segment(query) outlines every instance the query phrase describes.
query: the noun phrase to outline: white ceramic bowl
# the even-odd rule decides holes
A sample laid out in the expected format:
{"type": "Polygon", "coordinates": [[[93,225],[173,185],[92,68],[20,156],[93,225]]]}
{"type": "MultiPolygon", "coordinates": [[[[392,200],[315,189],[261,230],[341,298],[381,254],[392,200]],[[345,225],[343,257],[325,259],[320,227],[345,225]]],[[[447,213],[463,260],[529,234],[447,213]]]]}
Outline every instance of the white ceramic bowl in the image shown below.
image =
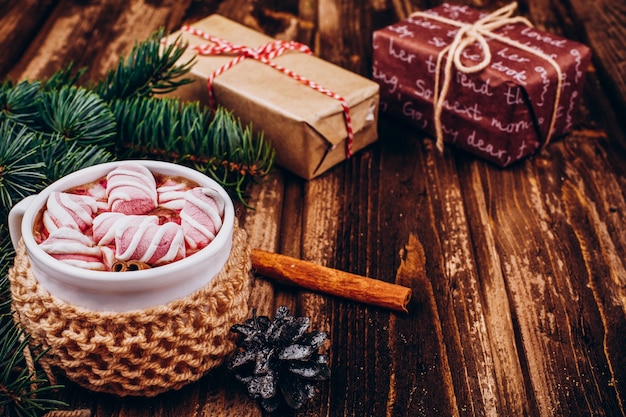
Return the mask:
{"type": "Polygon", "coordinates": [[[89,167],[70,174],[53,183],[38,194],[27,197],[15,205],[9,213],[9,229],[13,245],[16,249],[21,237],[24,241],[27,253],[30,259],[32,272],[42,286],[52,294],[68,303],[97,311],[127,311],[165,304],[170,301],[187,296],[207,284],[222,268],[230,255],[234,223],[234,209],[232,201],[227,193],[218,183],[196,170],[167,162],[138,160],[112,162],[89,167]],[[197,182],[201,186],[210,186],[219,190],[225,202],[223,224],[216,237],[209,245],[196,253],[173,263],[145,270],[117,272],[93,271],[69,265],[57,260],[42,250],[33,237],[33,229],[36,216],[45,204],[51,192],[61,191],[94,181],[104,176],[119,165],[129,163],[140,164],[148,168],[151,172],[174,176],[181,176],[197,182]]]}

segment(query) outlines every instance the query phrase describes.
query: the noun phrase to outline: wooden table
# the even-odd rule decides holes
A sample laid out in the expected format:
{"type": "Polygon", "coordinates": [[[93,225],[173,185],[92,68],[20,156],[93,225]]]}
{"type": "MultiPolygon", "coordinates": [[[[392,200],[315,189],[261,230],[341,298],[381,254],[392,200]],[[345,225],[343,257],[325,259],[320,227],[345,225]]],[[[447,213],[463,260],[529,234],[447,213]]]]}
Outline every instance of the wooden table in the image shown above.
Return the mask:
{"type": "MultiPolygon", "coordinates": [[[[503,170],[448,146],[440,155],[432,140],[395,121],[381,117],[378,142],[309,183],[277,167],[267,181],[249,188],[254,211],[241,207],[237,213],[254,247],[301,258],[315,263],[407,286],[414,291],[407,315],[285,286],[257,277],[249,304],[261,314],[272,315],[278,305],[287,305],[296,315],[312,317],[312,327],[329,333],[331,380],[319,384],[319,393],[297,416],[541,416],[626,415],[626,3],[620,0],[520,1],[520,11],[539,28],[587,43],[594,53],[575,127],[569,135],[526,161],[503,170]]],[[[441,3],[412,0],[195,1],[187,0],[90,1],[68,0],[6,0],[0,3],[0,75],[17,79],[46,77],[72,60],[79,66],[89,66],[88,77],[101,77],[139,39],[147,38],[160,25],[171,31],[216,12],[277,37],[309,43],[320,57],[367,76],[371,75],[371,32],[410,14],[441,3]]],[[[263,413],[228,372],[220,368],[180,390],[151,398],[117,398],[84,390],[70,383],[57,395],[69,403],[71,409],[90,409],[93,416],[257,416],[263,413]]],[[[506,3],[486,1],[461,2],[492,10],[506,3]]]]}

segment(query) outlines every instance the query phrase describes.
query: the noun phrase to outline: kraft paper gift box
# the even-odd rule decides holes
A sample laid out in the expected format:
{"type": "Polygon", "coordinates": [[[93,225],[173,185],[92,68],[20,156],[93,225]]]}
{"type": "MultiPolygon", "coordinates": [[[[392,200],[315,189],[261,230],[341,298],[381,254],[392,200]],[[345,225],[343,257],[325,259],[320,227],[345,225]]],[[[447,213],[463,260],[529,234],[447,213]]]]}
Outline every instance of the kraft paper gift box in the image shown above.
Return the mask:
{"type": "Polygon", "coordinates": [[[381,111],[407,120],[435,138],[440,149],[445,141],[503,167],[532,154],[548,143],[571,130],[585,78],[585,73],[591,58],[589,48],[579,43],[534,29],[524,18],[512,16],[516,5],[513,3],[492,13],[484,13],[469,7],[445,3],[425,12],[416,13],[404,20],[373,33],[373,78],[381,85],[380,98],[381,111]],[[458,50],[459,62],[467,67],[486,65],[484,69],[473,72],[460,71],[451,59],[448,77],[448,91],[445,90],[447,55],[451,49],[458,50]],[[455,38],[460,31],[466,32],[467,44],[455,49],[455,38]],[[472,29],[476,30],[485,42],[484,47],[478,43],[472,29]],[[435,118],[435,105],[439,101],[440,117],[435,118]],[[483,62],[487,49],[492,59],[483,62]]]}
{"type": "MultiPolygon", "coordinates": [[[[229,110],[245,124],[251,123],[254,131],[261,131],[276,151],[276,163],[307,180],[316,177],[347,158],[350,152],[347,146],[348,134],[344,111],[341,102],[256,59],[246,58],[213,78],[213,95],[216,103],[229,110]]],[[[379,90],[378,83],[323,60],[311,54],[290,50],[279,56],[270,58],[272,62],[342,97],[348,107],[353,135],[351,155],[378,139],[377,127],[379,90]]],[[[167,40],[172,41],[179,36],[190,45],[180,60],[184,63],[197,53],[196,61],[189,76],[194,79],[194,83],[178,88],[172,95],[210,105],[207,79],[234,59],[238,54],[199,55],[194,48],[215,44],[191,32],[197,30],[233,44],[253,48],[261,47],[274,39],[219,15],[212,15],[169,36],[167,40]]]]}

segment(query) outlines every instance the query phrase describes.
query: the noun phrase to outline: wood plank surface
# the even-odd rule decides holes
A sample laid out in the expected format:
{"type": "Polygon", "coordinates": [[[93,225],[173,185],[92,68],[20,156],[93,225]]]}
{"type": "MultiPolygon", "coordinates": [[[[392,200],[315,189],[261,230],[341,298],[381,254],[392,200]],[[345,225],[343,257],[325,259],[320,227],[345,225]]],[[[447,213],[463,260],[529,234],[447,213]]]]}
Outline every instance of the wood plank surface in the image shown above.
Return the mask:
{"type": "Polygon", "coordinates": [[[20,59],[22,55],[39,31],[54,6],[54,2],[40,2],[36,0],[11,0],[0,3],[0,13],[2,24],[0,27],[0,45],[2,48],[2,54],[0,54],[0,74],[5,75],[12,66],[20,59]]]}
{"type": "MultiPolygon", "coordinates": [[[[328,332],[331,379],[318,384],[319,394],[294,416],[626,416],[626,134],[626,6],[623,1],[524,0],[518,9],[539,28],[588,44],[594,53],[573,132],[534,156],[505,170],[448,146],[441,155],[431,139],[395,119],[381,115],[378,141],[313,181],[305,181],[278,167],[266,180],[249,188],[251,210],[239,205],[237,215],[253,247],[409,287],[413,295],[406,315],[280,284],[256,275],[249,304],[261,314],[271,316],[279,305],[287,305],[295,315],[311,316],[311,327],[328,332]]],[[[215,12],[274,36],[308,43],[320,57],[363,75],[372,76],[371,32],[442,1],[396,0],[182,1],[170,0],[43,1],[0,2],[0,76],[18,79],[46,77],[70,61],[89,67],[88,78],[104,75],[133,44],[161,26],[171,31],[215,12]]],[[[262,411],[226,369],[220,368],[180,390],[151,398],[119,398],[90,392],[61,379],[68,386],[57,394],[74,409],[87,409],[97,417],[263,416],[262,411]]],[[[490,11],[507,3],[469,0],[458,2],[490,11]]]]}
{"type": "Polygon", "coordinates": [[[565,34],[569,37],[574,36],[589,45],[593,50],[596,57],[594,64],[601,78],[604,93],[613,101],[616,109],[623,109],[626,105],[626,51],[623,46],[626,35],[626,26],[624,22],[626,15],[626,3],[618,1],[604,0],[593,2],[575,0],[566,4],[557,4],[558,10],[563,20],[568,19],[565,34]]]}

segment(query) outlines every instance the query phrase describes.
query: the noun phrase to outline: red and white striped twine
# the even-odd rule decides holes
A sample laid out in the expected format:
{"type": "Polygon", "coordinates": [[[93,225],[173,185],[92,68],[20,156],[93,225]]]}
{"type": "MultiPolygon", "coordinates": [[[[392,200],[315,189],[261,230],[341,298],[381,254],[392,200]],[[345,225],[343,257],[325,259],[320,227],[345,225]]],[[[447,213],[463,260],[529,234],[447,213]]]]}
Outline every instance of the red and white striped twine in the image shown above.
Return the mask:
{"type": "Polygon", "coordinates": [[[211,74],[208,78],[207,82],[210,104],[215,109],[215,103],[213,93],[213,82],[215,78],[247,58],[255,59],[277,70],[319,92],[339,101],[343,109],[345,124],[347,132],[346,152],[347,158],[351,157],[354,136],[349,106],[344,98],[340,95],[276,63],[271,60],[290,50],[294,50],[308,54],[313,54],[308,46],[294,41],[287,41],[275,40],[255,48],[250,48],[245,46],[233,44],[227,41],[190,26],[182,26],[182,30],[211,42],[211,44],[197,46],[193,49],[201,56],[235,54],[235,58],[211,74]]]}

